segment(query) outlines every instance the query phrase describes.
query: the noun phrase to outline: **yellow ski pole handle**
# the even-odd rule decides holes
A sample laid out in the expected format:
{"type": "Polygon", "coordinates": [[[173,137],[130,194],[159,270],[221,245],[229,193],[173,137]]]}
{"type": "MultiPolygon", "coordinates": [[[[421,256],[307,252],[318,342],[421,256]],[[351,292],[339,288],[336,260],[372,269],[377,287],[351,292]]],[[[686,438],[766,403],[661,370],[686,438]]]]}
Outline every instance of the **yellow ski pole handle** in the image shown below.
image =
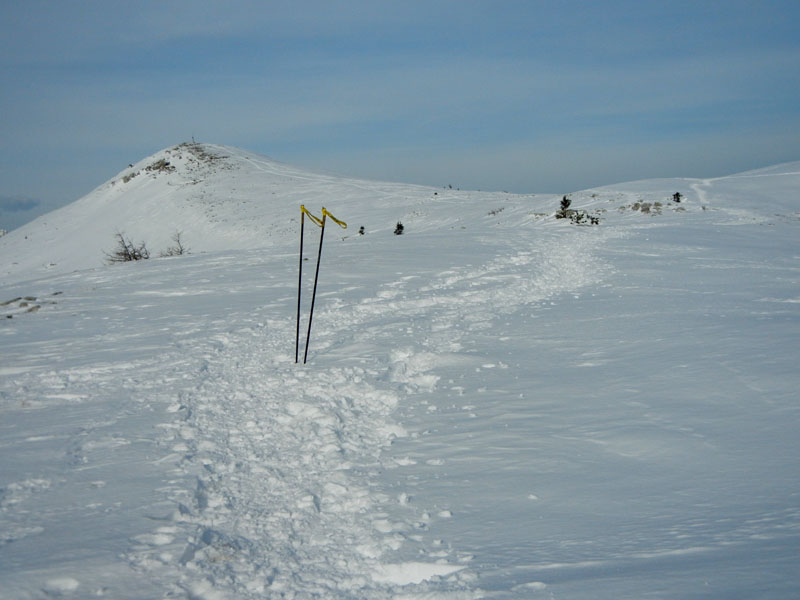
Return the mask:
{"type": "Polygon", "coordinates": [[[347,224],[333,216],[327,209],[323,207],[322,210],[323,217],[326,216],[330,217],[333,221],[337,223],[341,228],[345,229],[347,228],[347,224]]]}
{"type": "MultiPolygon", "coordinates": [[[[301,213],[306,214],[318,227],[323,227],[323,223],[322,220],[315,216],[306,209],[304,205],[301,204],[301,213]]],[[[325,210],[323,207],[323,214],[325,210]]]]}

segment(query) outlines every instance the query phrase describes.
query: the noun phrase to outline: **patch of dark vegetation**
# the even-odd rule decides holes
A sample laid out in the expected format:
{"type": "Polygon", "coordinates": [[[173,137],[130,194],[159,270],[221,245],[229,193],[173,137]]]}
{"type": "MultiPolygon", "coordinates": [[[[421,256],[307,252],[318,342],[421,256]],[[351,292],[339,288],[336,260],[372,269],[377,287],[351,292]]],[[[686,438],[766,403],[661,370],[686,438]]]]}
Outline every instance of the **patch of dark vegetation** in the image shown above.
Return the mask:
{"type": "Polygon", "coordinates": [[[590,214],[586,211],[582,210],[571,209],[571,200],[567,196],[563,196],[559,209],[555,214],[556,219],[564,219],[569,218],[572,224],[581,225],[599,225],[600,221],[599,217],[590,214]]]}
{"type": "MultiPolygon", "coordinates": [[[[55,301],[44,298],[40,298],[35,296],[26,296],[22,297],[17,297],[0,303],[0,311],[6,319],[11,319],[16,315],[38,312],[44,305],[56,305],[55,301]]],[[[51,295],[54,296],[61,295],[63,292],[56,292],[51,295]]]]}
{"type": "Polygon", "coordinates": [[[170,162],[163,158],[162,158],[145,167],[145,171],[149,172],[164,173],[174,172],[175,168],[170,162]]]}
{"type": "Polygon", "coordinates": [[[146,243],[142,242],[138,245],[134,244],[130,238],[126,238],[123,233],[118,232],[114,235],[117,242],[116,248],[111,253],[105,253],[108,263],[111,264],[135,261],[142,260],[150,259],[150,254],[146,247],[146,243]]]}
{"type": "MultiPolygon", "coordinates": [[[[663,203],[658,201],[654,202],[638,201],[630,205],[624,205],[619,207],[618,210],[622,212],[629,210],[636,212],[641,212],[642,214],[659,215],[663,213],[663,203]]],[[[679,207],[674,210],[680,211],[684,211],[684,207],[679,207]]]]}
{"type": "MultiPolygon", "coordinates": [[[[109,264],[121,263],[142,260],[146,260],[150,258],[150,253],[144,241],[136,245],[131,239],[126,237],[123,233],[118,232],[114,235],[118,244],[112,252],[105,252],[106,259],[109,264]]],[[[185,245],[182,232],[178,231],[170,238],[174,244],[158,254],[161,257],[171,257],[184,255],[189,253],[189,248],[185,245]]]]}
{"type": "Polygon", "coordinates": [[[182,238],[182,232],[178,231],[171,238],[174,243],[174,245],[161,252],[159,256],[164,257],[180,256],[188,253],[188,248],[184,244],[182,238]]]}

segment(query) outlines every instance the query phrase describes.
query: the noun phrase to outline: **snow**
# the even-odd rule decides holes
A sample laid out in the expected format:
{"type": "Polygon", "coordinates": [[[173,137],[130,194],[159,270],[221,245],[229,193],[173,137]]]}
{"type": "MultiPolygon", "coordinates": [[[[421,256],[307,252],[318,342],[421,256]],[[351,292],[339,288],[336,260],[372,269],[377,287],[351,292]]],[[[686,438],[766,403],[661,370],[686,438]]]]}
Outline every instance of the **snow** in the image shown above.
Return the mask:
{"type": "MultiPolygon", "coordinates": [[[[573,208],[601,216],[600,226],[577,226],[553,217],[561,196],[520,196],[363,181],[309,173],[231,147],[200,145],[169,148],[141,161],[75,203],[0,238],[0,337],[0,587],[3,598],[392,598],[403,599],[522,598],[795,598],[800,590],[795,564],[800,545],[797,347],[800,337],[799,162],[710,180],[678,179],[633,182],[570,194],[573,208]],[[308,365],[294,363],[300,203],[316,214],[325,206],[350,227],[326,229],[308,365]],[[155,256],[179,229],[191,254],[105,266],[115,230],[147,243],[155,256]],[[145,170],[166,159],[176,170],[145,170]],[[406,225],[403,236],[391,235],[398,220],[406,225]]],[[[306,319],[319,234],[306,220],[303,308],[306,319]]]]}

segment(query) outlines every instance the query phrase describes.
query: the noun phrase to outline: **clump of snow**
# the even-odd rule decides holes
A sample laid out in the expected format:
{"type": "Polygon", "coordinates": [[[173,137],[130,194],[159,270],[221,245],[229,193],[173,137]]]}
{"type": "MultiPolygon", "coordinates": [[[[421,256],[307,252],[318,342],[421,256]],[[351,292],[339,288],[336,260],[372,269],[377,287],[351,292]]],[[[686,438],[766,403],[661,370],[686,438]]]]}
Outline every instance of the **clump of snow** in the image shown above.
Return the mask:
{"type": "Polygon", "coordinates": [[[408,562],[397,564],[387,564],[381,565],[373,575],[373,579],[379,582],[402,586],[414,583],[420,583],[432,578],[445,576],[456,572],[463,569],[463,566],[431,563],[408,562]]]}
{"type": "Polygon", "coordinates": [[[50,596],[61,596],[70,595],[78,589],[80,585],[79,581],[70,577],[61,577],[57,578],[53,578],[46,581],[43,589],[46,594],[50,596]]]}

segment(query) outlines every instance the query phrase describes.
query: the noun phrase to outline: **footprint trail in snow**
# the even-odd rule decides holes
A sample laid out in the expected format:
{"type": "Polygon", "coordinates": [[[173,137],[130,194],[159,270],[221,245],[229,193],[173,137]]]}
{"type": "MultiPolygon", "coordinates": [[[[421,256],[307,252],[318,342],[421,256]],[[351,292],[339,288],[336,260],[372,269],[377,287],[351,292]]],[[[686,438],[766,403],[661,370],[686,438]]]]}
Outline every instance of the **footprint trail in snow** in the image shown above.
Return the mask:
{"type": "MultiPolygon", "coordinates": [[[[331,597],[390,598],[399,585],[409,594],[445,594],[441,598],[478,596],[466,554],[431,549],[418,561],[392,559],[409,538],[417,540],[431,518],[424,507],[409,507],[402,521],[388,505],[408,504],[408,495],[392,498],[375,484],[382,471],[404,467],[389,449],[393,439],[408,435],[394,420],[397,405],[437,389],[436,366],[457,360],[469,341],[462,339],[471,330],[484,328],[495,315],[507,313],[598,281],[602,268],[591,252],[607,233],[563,229],[564,241],[543,240],[476,266],[454,265],[429,277],[407,276],[388,282],[372,297],[322,301],[308,365],[295,365],[288,354],[287,341],[293,338],[293,323],[288,319],[215,336],[202,360],[200,383],[172,408],[182,419],[174,426],[172,450],[183,455],[177,471],[196,478],[196,488],[173,498],[178,506],[173,519],[190,530],[187,546],[178,560],[160,560],[159,535],[170,534],[169,527],[156,528],[150,536],[151,547],[130,555],[135,567],[173,573],[191,598],[215,598],[217,593],[235,597],[331,597]],[[406,324],[405,334],[386,326],[387,320],[406,324]]],[[[439,518],[450,518],[448,511],[439,511],[439,518]]]]}

